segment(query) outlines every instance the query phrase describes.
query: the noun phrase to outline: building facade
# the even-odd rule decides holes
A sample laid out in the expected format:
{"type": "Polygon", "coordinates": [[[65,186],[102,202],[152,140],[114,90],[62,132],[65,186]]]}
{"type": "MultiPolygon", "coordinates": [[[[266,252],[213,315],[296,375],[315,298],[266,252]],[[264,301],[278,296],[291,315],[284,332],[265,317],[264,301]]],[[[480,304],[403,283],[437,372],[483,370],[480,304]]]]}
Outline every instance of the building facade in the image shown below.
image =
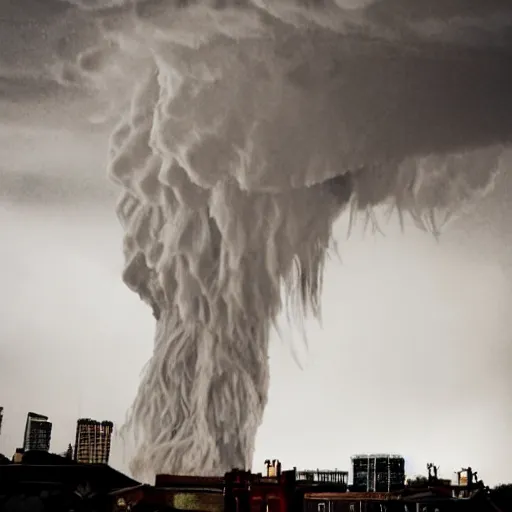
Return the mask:
{"type": "Polygon", "coordinates": [[[107,464],[109,459],[111,444],[111,440],[113,429],[113,423],[109,421],[100,422],[87,418],[82,418],[77,421],[76,438],[74,456],[75,461],[79,463],[94,464],[107,464]]]}
{"type": "Polygon", "coordinates": [[[403,489],[405,484],[405,461],[403,457],[398,455],[384,454],[370,454],[368,455],[356,455],[351,458],[353,481],[352,490],[356,492],[389,492],[403,489]]]}
{"type": "Polygon", "coordinates": [[[52,427],[52,423],[48,421],[48,417],[43,415],[32,412],[28,412],[24,435],[23,448],[24,452],[35,450],[44,451],[48,452],[50,447],[52,427]]]}

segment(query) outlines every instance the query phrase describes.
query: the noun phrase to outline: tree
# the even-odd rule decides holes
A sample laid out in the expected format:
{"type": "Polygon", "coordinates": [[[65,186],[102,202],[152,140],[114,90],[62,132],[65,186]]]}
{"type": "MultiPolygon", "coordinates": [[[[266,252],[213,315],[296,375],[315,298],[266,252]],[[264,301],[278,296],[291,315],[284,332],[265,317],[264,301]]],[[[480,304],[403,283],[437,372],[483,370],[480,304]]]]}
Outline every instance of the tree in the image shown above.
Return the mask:
{"type": "Polygon", "coordinates": [[[489,494],[491,501],[497,505],[502,511],[512,510],[512,484],[499,484],[492,489],[489,494]]]}
{"type": "Polygon", "coordinates": [[[407,479],[407,484],[408,486],[417,487],[427,487],[429,482],[427,477],[422,475],[419,475],[413,478],[407,479]]]}

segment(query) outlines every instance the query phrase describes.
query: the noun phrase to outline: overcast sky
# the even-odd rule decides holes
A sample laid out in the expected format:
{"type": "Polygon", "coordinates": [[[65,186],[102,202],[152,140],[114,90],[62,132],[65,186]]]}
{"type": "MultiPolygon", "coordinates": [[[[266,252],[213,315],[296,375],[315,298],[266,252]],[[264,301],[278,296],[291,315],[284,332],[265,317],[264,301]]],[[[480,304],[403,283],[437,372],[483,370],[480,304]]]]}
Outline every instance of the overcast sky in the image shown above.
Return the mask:
{"type": "MultiPolygon", "coordinates": [[[[286,466],[348,468],[351,453],[371,451],[403,453],[407,458],[409,472],[422,472],[427,461],[435,461],[448,475],[460,465],[472,464],[490,483],[506,478],[512,453],[508,437],[512,424],[509,401],[511,279],[506,264],[509,256],[505,218],[510,210],[501,201],[504,187],[494,200],[488,200],[475,228],[445,235],[440,243],[410,227],[403,236],[394,222],[385,228],[386,236],[363,235],[358,230],[345,242],[346,224],[342,218],[336,230],[342,261],[335,258],[328,265],[325,282],[323,329],[313,322],[308,325],[308,351],[301,347],[301,338],[294,334],[301,371],[290,352],[290,334],[274,340],[271,352],[272,378],[270,401],[258,439],[255,464],[261,466],[266,457],[280,457],[286,466]],[[495,232],[483,228],[490,221],[495,232]]],[[[84,416],[121,422],[137,387],[139,373],[152,348],[153,321],[150,311],[121,283],[121,231],[113,210],[114,198],[105,191],[110,190],[101,172],[83,189],[75,182],[82,173],[70,174],[57,133],[51,146],[45,141],[48,156],[59,152],[63,167],[54,162],[53,176],[40,173],[34,179],[30,165],[25,173],[2,170],[0,220],[2,287],[0,306],[4,313],[0,328],[0,402],[6,410],[0,449],[9,455],[20,443],[27,410],[48,414],[54,423],[52,450],[61,451],[73,440],[75,418],[84,416]],[[16,183],[25,178],[24,191],[16,183]]],[[[82,139],[75,146],[69,141],[69,160],[75,158],[82,139]]],[[[87,165],[103,166],[101,150],[87,165]]],[[[124,467],[119,448],[112,459],[117,466],[124,467]]],[[[32,142],[37,145],[39,135],[34,131],[32,142]]]]}
{"type": "MultiPolygon", "coordinates": [[[[503,178],[497,191],[474,212],[452,225],[439,242],[411,227],[401,234],[395,221],[384,227],[386,236],[363,235],[358,230],[346,241],[346,218],[335,227],[342,261],[334,258],[326,269],[323,326],[308,322],[308,350],[300,346],[300,338],[294,334],[301,370],[291,355],[289,330],[281,341],[275,335],[271,350],[272,376],[269,405],[258,438],[254,467],[261,469],[266,458],[280,458],[284,466],[348,468],[350,455],[360,452],[396,452],[406,456],[409,473],[425,472],[426,462],[436,462],[447,477],[462,466],[472,465],[489,484],[509,479],[509,466],[512,456],[510,394],[512,278],[510,263],[512,185],[503,178]]],[[[114,212],[115,195],[103,174],[108,130],[76,122],[70,132],[69,120],[78,102],[69,103],[69,108],[58,110],[50,89],[43,102],[11,85],[20,59],[0,53],[0,68],[13,76],[0,78],[0,267],[2,288],[0,294],[0,401],[5,414],[0,450],[9,456],[21,443],[26,412],[30,410],[49,415],[54,424],[52,451],[64,451],[73,440],[76,417],[85,416],[121,423],[134,395],[141,369],[151,353],[154,323],[150,310],[121,283],[121,231],[114,212]]],[[[114,447],[113,465],[125,469],[119,444],[114,447]]],[[[6,33],[0,24],[0,48],[6,33]]]]}

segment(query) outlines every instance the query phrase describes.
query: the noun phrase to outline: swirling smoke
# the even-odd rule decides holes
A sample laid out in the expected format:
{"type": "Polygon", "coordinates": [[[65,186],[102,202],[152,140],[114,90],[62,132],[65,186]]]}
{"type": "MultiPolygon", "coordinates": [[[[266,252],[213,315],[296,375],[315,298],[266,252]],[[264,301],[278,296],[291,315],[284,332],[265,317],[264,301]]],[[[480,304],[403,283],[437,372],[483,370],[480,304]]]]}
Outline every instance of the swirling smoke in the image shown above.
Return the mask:
{"type": "Polygon", "coordinates": [[[420,227],[436,232],[450,215],[488,190],[499,167],[500,155],[512,136],[510,57],[503,39],[494,38],[500,18],[489,2],[487,12],[464,17],[449,3],[432,2],[430,25],[409,17],[399,1],[300,0],[113,0],[108,2],[80,0],[80,6],[91,11],[101,30],[98,46],[85,51],[68,74],[82,74],[118,108],[124,106],[124,93],[134,85],[131,101],[111,139],[109,174],[123,190],[117,210],[124,229],[125,283],[152,307],[157,322],[154,353],[147,367],[126,428],[137,435],[139,448],[131,469],[146,479],[155,473],[220,474],[234,467],[251,468],[256,431],[262,420],[269,388],[268,340],[270,328],[283,307],[318,316],[324,259],[331,243],[331,226],[340,213],[363,211],[371,220],[373,207],[380,204],[413,216],[420,227]],[[495,28],[487,32],[477,20],[494,16],[495,28]]]}

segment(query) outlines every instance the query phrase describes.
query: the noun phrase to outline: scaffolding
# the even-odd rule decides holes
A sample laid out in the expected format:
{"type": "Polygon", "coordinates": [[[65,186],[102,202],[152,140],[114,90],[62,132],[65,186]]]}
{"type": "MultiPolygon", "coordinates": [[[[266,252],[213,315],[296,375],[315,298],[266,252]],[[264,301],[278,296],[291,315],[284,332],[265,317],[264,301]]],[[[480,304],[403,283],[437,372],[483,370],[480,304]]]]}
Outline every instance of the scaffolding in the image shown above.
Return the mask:
{"type": "Polygon", "coordinates": [[[348,483],[348,471],[332,470],[323,470],[318,469],[314,470],[296,470],[296,480],[311,483],[333,484],[346,486],[348,483]]]}

